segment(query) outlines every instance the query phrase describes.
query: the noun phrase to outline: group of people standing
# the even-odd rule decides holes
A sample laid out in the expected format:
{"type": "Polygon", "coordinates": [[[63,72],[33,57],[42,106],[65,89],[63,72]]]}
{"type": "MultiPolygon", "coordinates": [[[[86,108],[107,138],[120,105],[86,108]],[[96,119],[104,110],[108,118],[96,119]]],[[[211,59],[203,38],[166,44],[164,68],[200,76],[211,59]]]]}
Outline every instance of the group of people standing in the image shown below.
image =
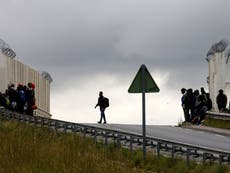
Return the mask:
{"type": "Polygon", "coordinates": [[[6,89],[5,93],[1,93],[0,91],[0,106],[2,106],[9,109],[14,111],[18,111],[20,113],[25,113],[29,115],[33,115],[33,110],[37,108],[35,104],[35,93],[34,88],[35,90],[35,85],[32,83],[28,83],[28,85],[18,84],[17,88],[15,90],[15,85],[13,84],[9,84],[7,89],[6,89]]]}
{"type": "Polygon", "coordinates": [[[181,100],[182,106],[184,113],[184,117],[186,122],[190,122],[194,124],[200,124],[204,120],[206,112],[207,111],[211,109],[212,109],[212,101],[210,98],[210,96],[208,92],[207,94],[203,87],[201,87],[199,92],[199,90],[188,89],[182,88],[181,91],[182,95],[181,100]]]}
{"type": "MultiPolygon", "coordinates": [[[[181,98],[181,102],[184,113],[184,117],[186,122],[190,122],[194,124],[201,124],[204,119],[207,111],[212,109],[212,101],[210,98],[210,96],[208,92],[207,94],[203,87],[201,87],[199,92],[199,90],[188,89],[182,88],[181,91],[182,96],[181,98]]],[[[227,97],[222,89],[220,89],[218,94],[216,98],[216,102],[219,112],[225,112],[225,113],[230,111],[230,108],[229,110],[226,108],[227,104],[227,97]]]]}

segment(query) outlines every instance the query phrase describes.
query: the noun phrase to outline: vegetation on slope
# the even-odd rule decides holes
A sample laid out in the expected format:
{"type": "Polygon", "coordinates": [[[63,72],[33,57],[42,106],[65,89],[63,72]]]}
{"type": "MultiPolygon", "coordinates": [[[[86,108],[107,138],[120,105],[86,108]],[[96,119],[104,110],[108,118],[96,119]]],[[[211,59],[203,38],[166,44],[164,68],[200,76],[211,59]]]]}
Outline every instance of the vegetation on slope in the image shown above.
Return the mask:
{"type": "Polygon", "coordinates": [[[228,120],[222,120],[210,118],[205,118],[204,125],[207,126],[218,128],[226,129],[230,130],[230,121],[228,120]]]}
{"type": "Polygon", "coordinates": [[[55,172],[70,173],[111,173],[148,172],[183,173],[187,172],[192,173],[202,173],[207,172],[211,173],[218,172],[228,172],[229,168],[225,166],[209,165],[204,165],[192,163],[190,167],[187,167],[184,161],[179,159],[175,160],[163,157],[158,158],[149,154],[145,160],[143,159],[140,151],[137,151],[132,154],[126,149],[122,148],[118,148],[115,144],[111,144],[106,147],[99,143],[95,143],[92,139],[84,138],[78,135],[57,133],[55,131],[44,128],[32,126],[27,124],[23,124],[15,122],[0,122],[0,173],[51,173],[55,172]]]}

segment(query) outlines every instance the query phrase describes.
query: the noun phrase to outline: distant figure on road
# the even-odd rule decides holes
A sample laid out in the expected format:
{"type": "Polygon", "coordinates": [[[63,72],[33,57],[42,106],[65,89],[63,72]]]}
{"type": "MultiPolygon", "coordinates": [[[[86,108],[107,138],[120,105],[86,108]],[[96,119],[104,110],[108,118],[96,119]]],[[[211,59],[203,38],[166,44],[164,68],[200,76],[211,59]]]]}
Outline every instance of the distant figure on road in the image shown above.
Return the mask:
{"type": "Polygon", "coordinates": [[[106,107],[110,106],[109,105],[109,101],[108,98],[107,98],[103,96],[103,92],[101,91],[100,90],[99,95],[98,101],[95,107],[95,109],[98,105],[100,108],[101,115],[100,117],[100,121],[99,119],[98,123],[102,123],[102,119],[104,120],[104,124],[106,124],[105,112],[104,114],[106,107]]]}
{"type": "Polygon", "coordinates": [[[224,94],[222,89],[220,89],[219,92],[218,96],[216,97],[216,101],[219,111],[220,112],[224,112],[226,110],[227,100],[227,96],[224,94]]]}

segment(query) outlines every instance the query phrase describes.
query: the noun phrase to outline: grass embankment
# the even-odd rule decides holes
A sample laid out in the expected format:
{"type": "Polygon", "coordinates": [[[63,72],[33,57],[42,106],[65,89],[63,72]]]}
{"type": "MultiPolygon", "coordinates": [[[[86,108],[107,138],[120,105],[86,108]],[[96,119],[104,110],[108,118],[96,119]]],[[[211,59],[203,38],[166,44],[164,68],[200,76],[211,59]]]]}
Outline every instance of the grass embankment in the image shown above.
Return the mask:
{"type": "Polygon", "coordinates": [[[222,120],[210,118],[205,118],[204,125],[207,126],[218,128],[226,129],[230,130],[230,121],[228,120],[222,120]]]}
{"type": "Polygon", "coordinates": [[[113,143],[105,147],[99,143],[95,143],[92,139],[84,138],[78,135],[57,133],[46,128],[35,127],[30,125],[17,123],[17,122],[0,122],[0,173],[57,173],[61,172],[66,173],[114,173],[145,172],[186,173],[184,172],[193,173],[201,173],[230,172],[229,168],[225,166],[209,165],[210,164],[204,165],[192,163],[190,167],[186,167],[185,161],[179,159],[175,160],[163,157],[159,158],[152,155],[147,156],[146,160],[143,160],[140,150],[131,154],[129,150],[116,147],[113,143]]]}

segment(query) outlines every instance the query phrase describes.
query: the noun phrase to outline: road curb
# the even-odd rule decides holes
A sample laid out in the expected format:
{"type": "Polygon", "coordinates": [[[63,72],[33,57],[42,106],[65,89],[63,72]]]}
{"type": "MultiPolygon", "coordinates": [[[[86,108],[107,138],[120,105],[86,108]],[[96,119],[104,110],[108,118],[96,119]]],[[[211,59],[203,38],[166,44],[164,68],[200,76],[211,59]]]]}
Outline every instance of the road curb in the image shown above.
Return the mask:
{"type": "Polygon", "coordinates": [[[213,133],[225,136],[229,136],[230,138],[230,130],[217,128],[210,127],[206,126],[194,125],[191,125],[182,127],[183,128],[194,129],[192,130],[203,131],[213,133]]]}

